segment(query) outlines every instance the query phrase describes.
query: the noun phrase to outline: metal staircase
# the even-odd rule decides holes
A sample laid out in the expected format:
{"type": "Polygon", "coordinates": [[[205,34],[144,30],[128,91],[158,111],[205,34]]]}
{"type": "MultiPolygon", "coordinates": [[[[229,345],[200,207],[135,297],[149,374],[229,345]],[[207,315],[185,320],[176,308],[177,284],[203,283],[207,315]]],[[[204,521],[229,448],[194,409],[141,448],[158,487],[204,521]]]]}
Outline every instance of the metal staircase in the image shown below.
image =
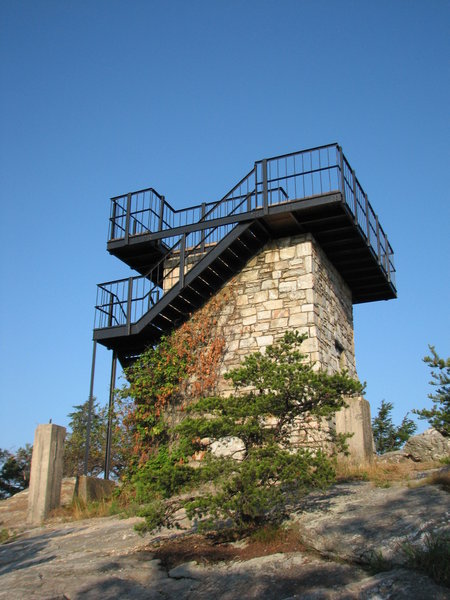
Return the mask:
{"type": "Polygon", "coordinates": [[[123,365],[128,364],[146,348],[186,320],[229,280],[271,239],[303,232],[312,234],[346,281],[352,291],[354,303],[392,298],[396,296],[392,248],[354,172],[337,143],[299,152],[257,161],[251,171],[219,201],[201,204],[177,211],[157,192],[152,188],[112,198],[107,250],[137,271],[139,275],[98,285],[94,340],[114,350],[123,365]]]}

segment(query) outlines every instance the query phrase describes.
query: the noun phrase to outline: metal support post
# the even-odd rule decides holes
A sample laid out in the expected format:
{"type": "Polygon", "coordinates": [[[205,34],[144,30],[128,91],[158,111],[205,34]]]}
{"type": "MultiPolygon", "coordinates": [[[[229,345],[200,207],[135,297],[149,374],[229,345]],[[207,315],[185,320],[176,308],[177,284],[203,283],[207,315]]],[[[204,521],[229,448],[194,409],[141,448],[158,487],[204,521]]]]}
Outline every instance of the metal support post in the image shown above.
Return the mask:
{"type": "Polygon", "coordinates": [[[382,264],[381,260],[380,241],[380,233],[378,217],[379,216],[375,215],[376,221],[376,227],[377,245],[377,249],[378,261],[380,265],[382,264]]]}
{"type": "Polygon", "coordinates": [[[160,203],[159,223],[158,227],[158,231],[161,232],[163,229],[164,208],[165,202],[165,196],[161,196],[160,203]]]}
{"type": "Polygon", "coordinates": [[[354,170],[352,170],[353,185],[354,203],[354,220],[356,224],[358,224],[357,207],[358,204],[357,199],[357,190],[356,179],[356,175],[354,170]]]}
{"type": "Polygon", "coordinates": [[[130,335],[131,331],[131,314],[132,310],[133,288],[133,277],[130,277],[128,281],[128,285],[127,306],[127,316],[126,314],[127,322],[127,334],[130,335]]]}
{"type": "Polygon", "coordinates": [[[117,359],[117,355],[115,351],[113,351],[111,371],[110,390],[109,396],[108,415],[107,435],[106,442],[105,462],[104,475],[104,479],[107,480],[109,479],[110,470],[111,466],[111,453],[112,431],[112,423],[114,404],[114,394],[116,374],[117,359]]]}
{"type": "Polygon", "coordinates": [[[84,475],[88,476],[88,464],[90,448],[90,439],[92,419],[93,401],[94,378],[95,374],[96,350],[96,345],[97,343],[95,339],[93,342],[92,362],[91,366],[90,387],[88,405],[88,412],[86,432],[85,456],[84,461],[84,475]]]}
{"type": "Polygon", "coordinates": [[[371,246],[370,237],[370,228],[369,207],[368,196],[369,195],[365,194],[365,207],[366,221],[367,241],[367,245],[371,246]]]}
{"type": "Polygon", "coordinates": [[[180,248],[180,253],[179,274],[179,278],[180,288],[184,287],[185,264],[185,254],[186,238],[186,234],[183,234],[181,239],[180,248]]]}
{"type": "MultiPolygon", "coordinates": [[[[202,253],[205,251],[205,231],[203,228],[201,231],[201,242],[200,249],[202,253]]],[[[203,222],[206,212],[206,203],[203,202],[201,206],[201,219],[203,222]]]]}
{"type": "Polygon", "coordinates": [[[391,283],[391,268],[390,257],[391,255],[389,243],[385,235],[385,239],[386,257],[385,255],[387,266],[387,274],[389,283],[391,283]]]}
{"type": "Polygon", "coordinates": [[[130,220],[131,210],[131,194],[130,192],[127,196],[126,214],[125,229],[125,242],[128,243],[129,239],[130,220]]]}
{"type": "Polygon", "coordinates": [[[110,240],[115,239],[116,219],[116,202],[114,199],[112,202],[111,228],[110,235],[110,240]]]}
{"type": "Polygon", "coordinates": [[[339,157],[340,161],[341,181],[341,190],[343,197],[345,203],[346,201],[345,178],[344,167],[344,160],[342,148],[338,145],[339,157]]]}

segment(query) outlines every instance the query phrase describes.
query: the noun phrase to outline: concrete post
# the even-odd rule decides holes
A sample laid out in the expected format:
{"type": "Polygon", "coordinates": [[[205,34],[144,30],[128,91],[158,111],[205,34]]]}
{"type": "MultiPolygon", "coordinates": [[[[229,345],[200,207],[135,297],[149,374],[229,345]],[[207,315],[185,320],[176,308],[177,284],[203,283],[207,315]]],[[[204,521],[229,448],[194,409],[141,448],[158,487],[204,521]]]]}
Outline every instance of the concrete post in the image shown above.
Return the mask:
{"type": "Polygon", "coordinates": [[[350,462],[362,465],[373,462],[374,448],[371,423],[370,408],[369,402],[362,397],[346,398],[348,406],[336,413],[336,433],[344,434],[349,433],[354,434],[347,441],[350,456],[348,457],[350,462]]]}
{"type": "Polygon", "coordinates": [[[60,503],[60,498],[63,469],[63,458],[64,440],[66,431],[64,427],[52,424],[47,424],[36,427],[31,466],[27,522],[31,524],[39,524],[46,518],[51,509],[58,507],[60,503]]]}

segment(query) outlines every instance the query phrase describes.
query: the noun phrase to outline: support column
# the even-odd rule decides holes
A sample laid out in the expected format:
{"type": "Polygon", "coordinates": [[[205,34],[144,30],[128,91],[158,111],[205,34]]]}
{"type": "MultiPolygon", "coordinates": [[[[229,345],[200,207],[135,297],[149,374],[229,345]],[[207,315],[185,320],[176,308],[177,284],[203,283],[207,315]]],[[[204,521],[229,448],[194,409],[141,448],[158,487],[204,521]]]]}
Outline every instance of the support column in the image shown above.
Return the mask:
{"type": "Polygon", "coordinates": [[[96,342],[94,339],[93,346],[92,362],[91,369],[90,388],[89,395],[88,412],[88,416],[86,434],[85,458],[84,463],[84,475],[87,476],[88,474],[88,467],[90,447],[90,438],[92,418],[93,402],[94,379],[95,375],[96,348],[96,342]]]}
{"type": "Polygon", "coordinates": [[[108,480],[110,471],[111,450],[112,434],[112,422],[114,406],[114,394],[116,374],[117,359],[117,355],[115,351],[113,351],[111,371],[110,392],[109,398],[108,415],[108,421],[107,434],[106,445],[105,460],[104,479],[108,480]]]}
{"type": "Polygon", "coordinates": [[[27,522],[33,524],[39,524],[47,517],[50,510],[59,506],[63,471],[64,440],[66,432],[64,427],[52,424],[46,424],[37,426],[35,434],[31,466],[27,522]]]}

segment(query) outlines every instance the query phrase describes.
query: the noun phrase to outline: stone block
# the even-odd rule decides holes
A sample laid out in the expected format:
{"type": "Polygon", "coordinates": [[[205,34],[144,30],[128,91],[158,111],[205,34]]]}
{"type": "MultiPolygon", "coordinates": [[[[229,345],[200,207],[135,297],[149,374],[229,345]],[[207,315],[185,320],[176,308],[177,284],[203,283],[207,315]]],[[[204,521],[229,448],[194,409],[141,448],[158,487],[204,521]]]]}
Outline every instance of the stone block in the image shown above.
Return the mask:
{"type": "Polygon", "coordinates": [[[271,329],[272,325],[270,321],[265,321],[256,323],[253,329],[254,329],[255,332],[269,331],[267,330],[271,329]]]}
{"type": "Polygon", "coordinates": [[[257,338],[257,345],[260,347],[266,346],[272,344],[273,344],[273,335],[267,335],[265,336],[261,336],[257,338]]]}
{"type": "Polygon", "coordinates": [[[291,312],[287,309],[277,309],[272,311],[272,318],[274,319],[288,317],[290,313],[291,312]]]}
{"type": "Polygon", "coordinates": [[[279,260],[279,251],[277,250],[269,250],[271,251],[266,251],[264,257],[264,262],[267,263],[273,263],[279,260]]]}
{"type": "Polygon", "coordinates": [[[268,292],[269,291],[265,290],[263,291],[262,291],[255,293],[253,300],[254,303],[258,303],[265,302],[267,299],[268,301],[268,292]]]}
{"type": "Polygon", "coordinates": [[[245,294],[240,294],[236,299],[236,305],[239,306],[243,306],[248,305],[248,296],[245,294]]]}
{"type": "Polygon", "coordinates": [[[75,496],[86,503],[105,499],[111,497],[116,485],[114,481],[101,479],[95,477],[85,476],[78,476],[75,491],[75,496]]]}
{"type": "Polygon", "coordinates": [[[303,257],[310,256],[312,253],[312,244],[309,242],[305,242],[298,245],[297,244],[296,251],[296,256],[299,257],[303,257]]]}
{"type": "Polygon", "coordinates": [[[286,328],[288,324],[288,318],[276,318],[278,319],[273,319],[270,324],[274,328],[286,328]]]}
{"type": "Polygon", "coordinates": [[[272,315],[270,310],[259,310],[257,313],[258,322],[266,319],[270,319],[272,315]]]}
{"type": "Polygon", "coordinates": [[[310,274],[306,274],[301,277],[298,283],[298,289],[309,289],[313,288],[314,282],[313,276],[312,273],[308,273],[310,274]]]}
{"type": "Polygon", "coordinates": [[[296,248],[291,246],[291,247],[280,248],[280,258],[281,260],[294,258],[296,254],[296,248]]]}
{"type": "Polygon", "coordinates": [[[264,308],[268,310],[279,309],[283,307],[283,301],[279,299],[275,300],[270,300],[264,303],[264,308]]]}
{"type": "Polygon", "coordinates": [[[280,283],[278,288],[280,293],[282,293],[293,292],[297,290],[297,283],[294,279],[294,281],[283,281],[280,283]]]}
{"type": "Polygon", "coordinates": [[[297,314],[293,314],[289,319],[289,327],[294,327],[303,326],[307,324],[307,315],[304,313],[299,313],[297,314]]]}
{"type": "Polygon", "coordinates": [[[257,269],[250,269],[252,270],[247,270],[243,271],[240,275],[240,280],[243,282],[250,282],[257,281],[259,277],[259,273],[257,269]]]}
{"type": "Polygon", "coordinates": [[[285,261],[281,261],[274,263],[274,268],[277,270],[285,271],[286,270],[289,268],[289,261],[287,260],[283,260],[285,261]]]}
{"type": "Polygon", "coordinates": [[[262,281],[261,286],[261,290],[266,290],[273,289],[277,287],[277,283],[274,281],[269,279],[265,279],[267,280],[262,281]]]}

